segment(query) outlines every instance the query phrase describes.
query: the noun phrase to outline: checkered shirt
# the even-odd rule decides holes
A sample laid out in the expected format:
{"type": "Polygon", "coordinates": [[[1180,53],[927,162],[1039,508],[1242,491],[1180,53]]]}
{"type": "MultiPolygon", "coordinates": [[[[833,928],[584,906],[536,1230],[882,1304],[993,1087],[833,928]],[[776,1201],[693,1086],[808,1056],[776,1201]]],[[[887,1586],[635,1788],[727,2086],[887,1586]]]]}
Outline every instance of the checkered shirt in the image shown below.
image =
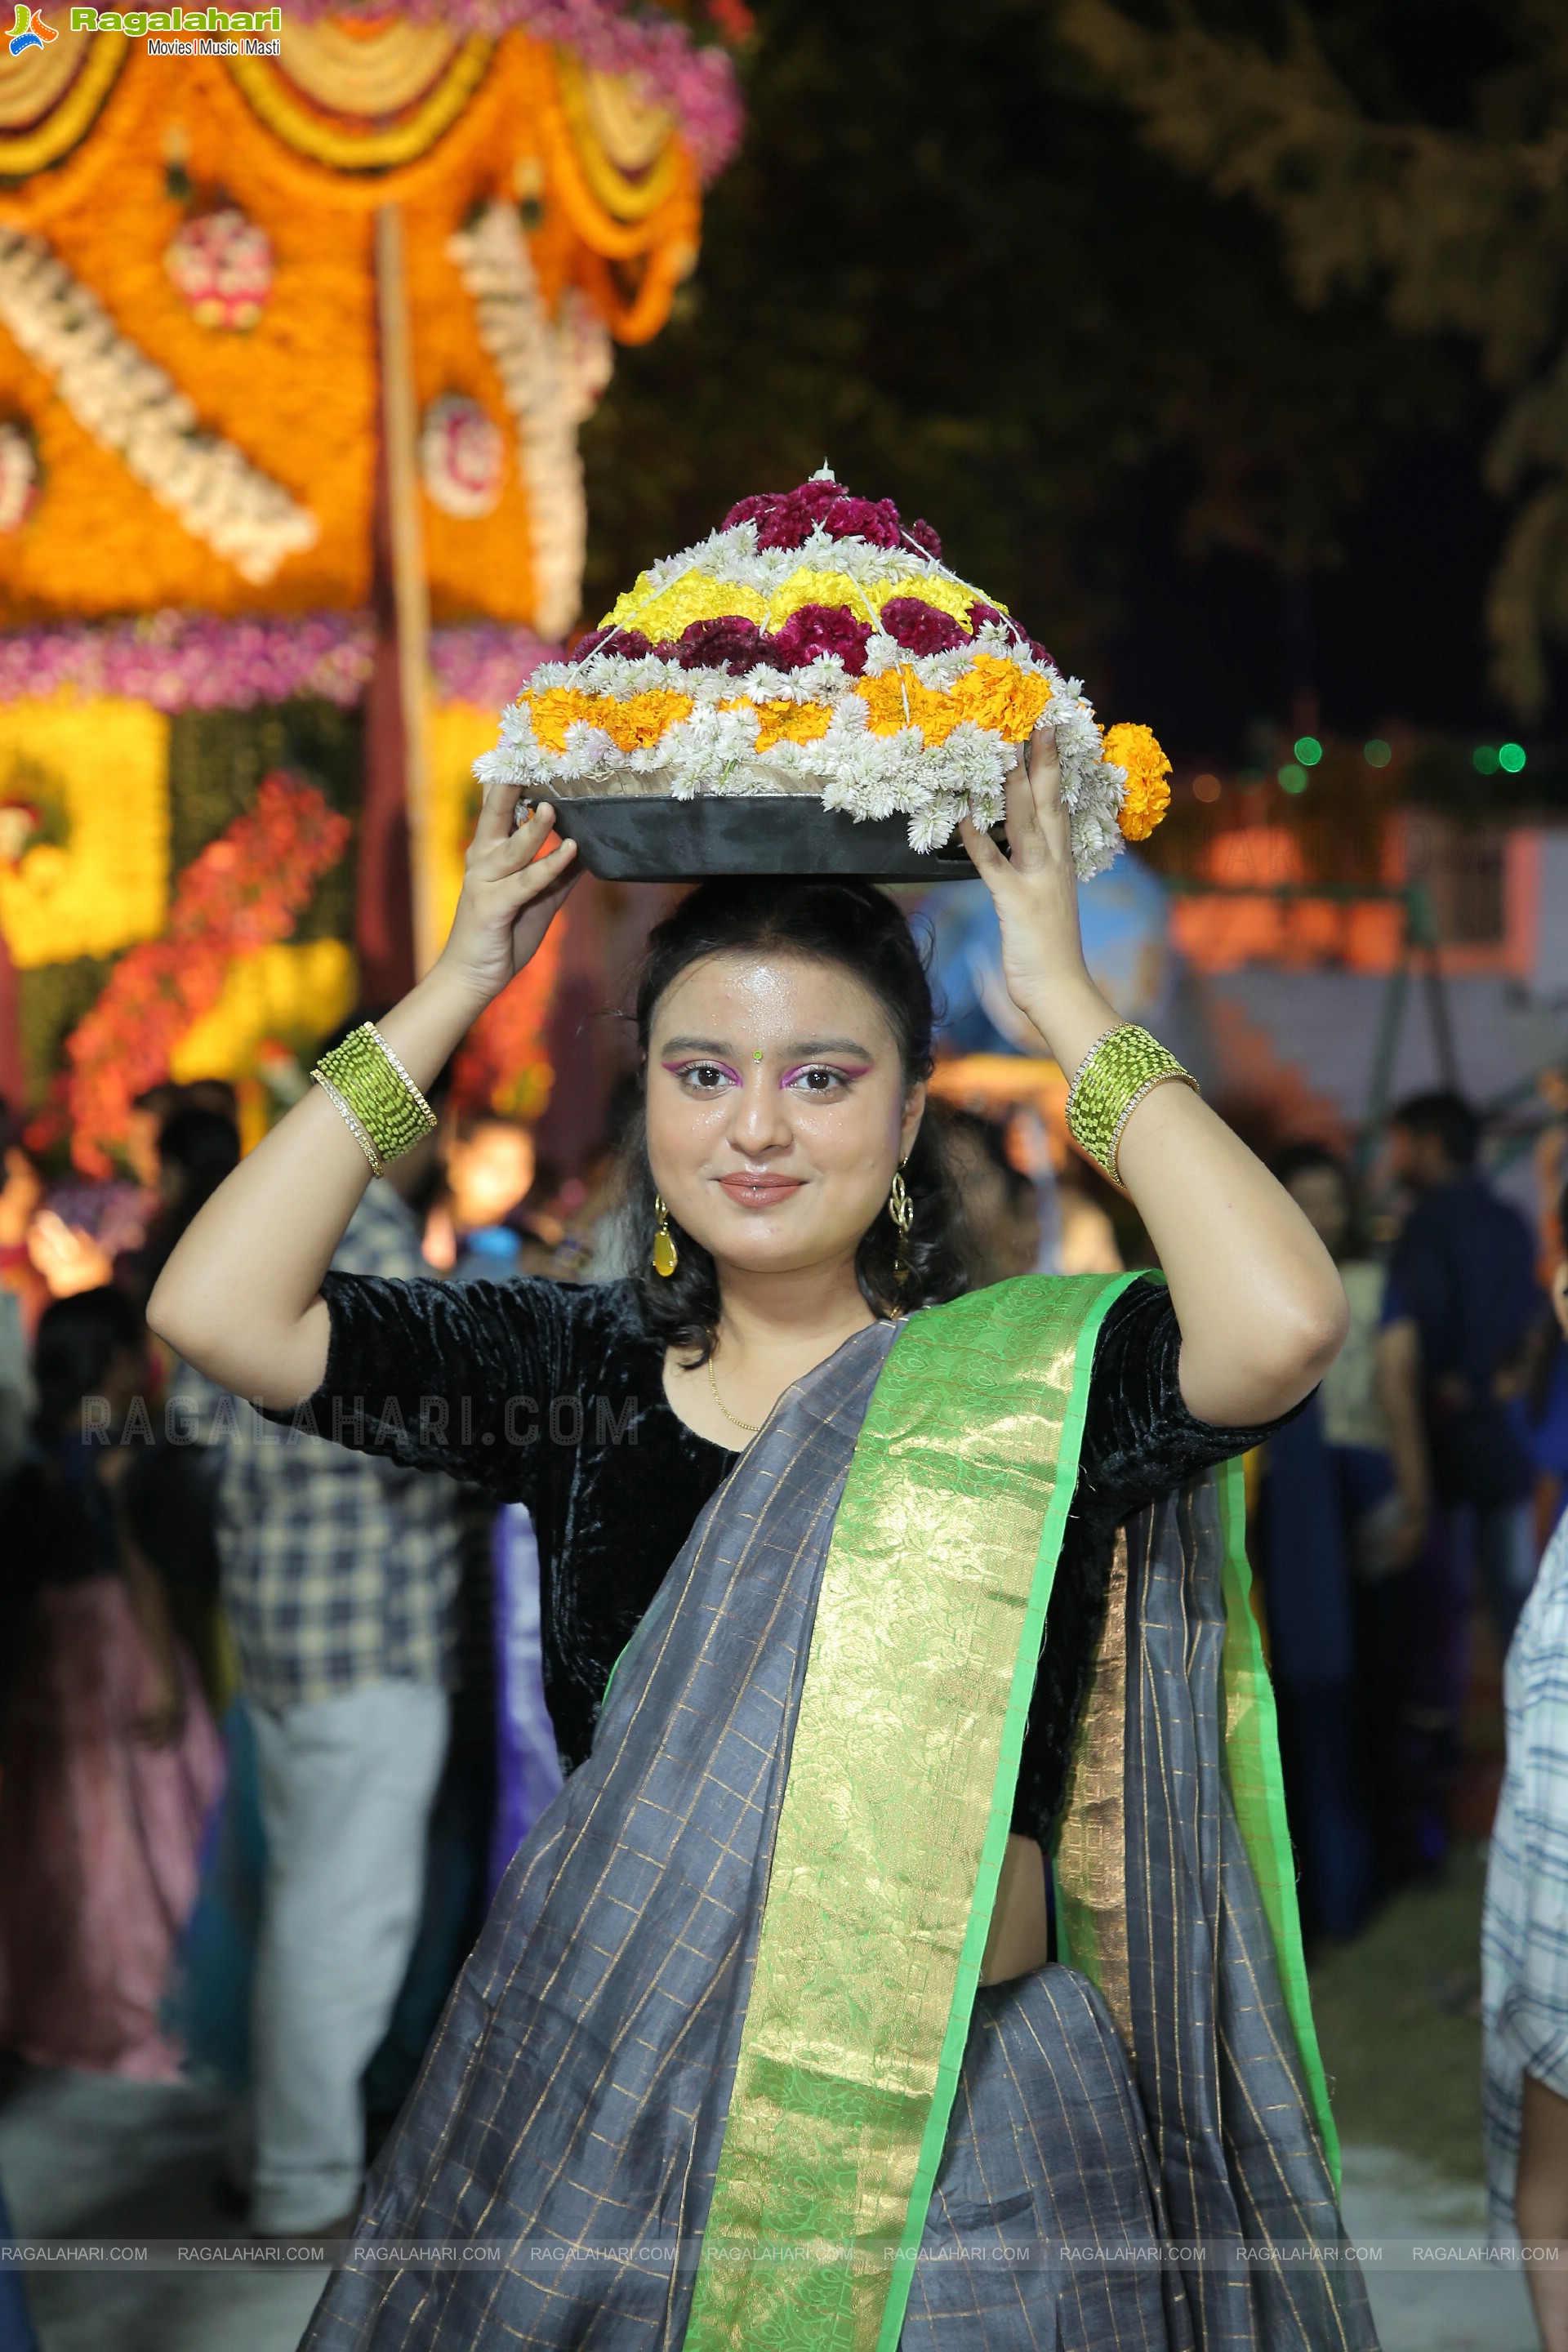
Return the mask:
{"type": "Polygon", "coordinates": [[[1551,1539],[1517,1628],[1506,1665],[1507,1767],[1490,1846],[1482,1932],[1484,2051],[1483,2121],[1492,2231],[1500,2242],[1511,2238],[1525,2072],[1560,2095],[1568,2098],[1568,1516],[1565,1512],[1551,1539]]]}
{"type": "MultiPolygon", "coordinates": [[[[448,1686],[454,1678],[459,1556],[458,1489],[441,1474],[407,1470],[263,1417],[242,1402],[233,1417],[219,1491],[218,1530],[224,1599],[248,1696],[272,1707],[311,1702],[392,1677],[448,1686]]],[[[401,1279],[428,1275],[414,1216],[389,1184],[372,1185],[331,1262],[335,1271],[401,1279]]]]}

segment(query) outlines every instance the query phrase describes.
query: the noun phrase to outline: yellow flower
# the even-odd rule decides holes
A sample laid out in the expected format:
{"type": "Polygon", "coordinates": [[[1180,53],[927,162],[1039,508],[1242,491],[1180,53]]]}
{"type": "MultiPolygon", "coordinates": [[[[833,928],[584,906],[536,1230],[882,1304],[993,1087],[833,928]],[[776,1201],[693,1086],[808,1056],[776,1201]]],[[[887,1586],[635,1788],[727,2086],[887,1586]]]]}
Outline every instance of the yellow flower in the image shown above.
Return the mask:
{"type": "MultiPolygon", "coordinates": [[[[756,705],[758,715],[757,751],[765,752],[780,740],[805,743],[820,740],[826,732],[833,714],[828,707],[813,703],[797,704],[783,699],[756,705]]],[[[721,705],[724,709],[738,707],[732,702],[721,705]]]]}
{"type": "Polygon", "coordinates": [[[558,754],[564,751],[566,734],[573,724],[581,720],[604,730],[621,751],[651,747],[660,740],[668,727],[690,716],[692,698],[664,689],[650,690],[622,701],[563,687],[524,697],[531,709],[535,737],[542,747],[558,754]]]}
{"type": "Polygon", "coordinates": [[[889,735],[912,723],[919,728],[928,747],[945,742],[957,726],[966,720],[1000,733],[1005,740],[1021,741],[1029,735],[1049,699],[1049,682],[995,656],[981,656],[950,690],[926,688],[908,667],[861,681],[855,690],[868,703],[871,732],[889,735]]]}
{"type": "Polygon", "coordinates": [[[1107,762],[1125,769],[1128,780],[1118,822],[1123,836],[1131,842],[1147,839],[1169,808],[1171,763],[1151,730],[1140,723],[1121,722],[1106,730],[1103,754],[1107,762]]]}

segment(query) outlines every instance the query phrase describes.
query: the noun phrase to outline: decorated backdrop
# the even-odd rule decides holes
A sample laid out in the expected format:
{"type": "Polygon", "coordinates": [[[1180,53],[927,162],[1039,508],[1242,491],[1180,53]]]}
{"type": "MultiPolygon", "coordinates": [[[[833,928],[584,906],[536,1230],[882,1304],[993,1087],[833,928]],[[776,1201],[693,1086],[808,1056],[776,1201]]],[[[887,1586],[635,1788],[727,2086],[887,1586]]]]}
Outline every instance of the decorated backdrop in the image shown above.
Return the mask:
{"type": "MultiPolygon", "coordinates": [[[[247,1082],[279,1042],[304,1052],[355,1001],[370,960],[423,961],[450,916],[473,813],[472,758],[493,740],[494,712],[577,620],[586,520],[576,434],[612,376],[615,346],[656,334],[697,254],[701,184],[728,159],[740,127],[732,69],[718,35],[745,29],[733,0],[698,19],[605,0],[486,0],[397,13],[305,4],[284,9],[273,55],[163,56],[118,28],[65,32],[0,59],[0,930],[10,969],[0,1062],[89,1171],[108,1165],[122,1139],[129,1084],[104,1076],[133,1030],[137,1083],[200,1070],[247,1082]]],[[[540,1107],[547,973],[504,1015],[510,1081],[491,1042],[494,1084],[540,1107]]]]}

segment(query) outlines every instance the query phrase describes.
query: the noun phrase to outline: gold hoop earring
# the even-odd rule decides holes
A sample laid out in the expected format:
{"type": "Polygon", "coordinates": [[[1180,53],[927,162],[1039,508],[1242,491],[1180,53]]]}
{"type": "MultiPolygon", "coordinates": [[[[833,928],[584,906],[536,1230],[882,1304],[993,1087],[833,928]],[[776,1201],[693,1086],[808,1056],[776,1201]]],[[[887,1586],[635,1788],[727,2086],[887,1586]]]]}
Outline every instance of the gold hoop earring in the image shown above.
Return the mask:
{"type": "Polygon", "coordinates": [[[894,1174],[888,1203],[888,1211],[896,1233],[893,1272],[896,1284],[900,1287],[906,1283],[910,1270],[907,1256],[907,1244],[912,1227],[914,1213],[913,1203],[903,1177],[901,1166],[894,1174]]]}
{"type": "Polygon", "coordinates": [[[656,1191],[654,1197],[656,1228],[651,1255],[652,1268],[662,1277],[668,1278],[673,1276],[679,1265],[679,1250],[669,1228],[668,1213],[660,1194],[656,1191]]]}

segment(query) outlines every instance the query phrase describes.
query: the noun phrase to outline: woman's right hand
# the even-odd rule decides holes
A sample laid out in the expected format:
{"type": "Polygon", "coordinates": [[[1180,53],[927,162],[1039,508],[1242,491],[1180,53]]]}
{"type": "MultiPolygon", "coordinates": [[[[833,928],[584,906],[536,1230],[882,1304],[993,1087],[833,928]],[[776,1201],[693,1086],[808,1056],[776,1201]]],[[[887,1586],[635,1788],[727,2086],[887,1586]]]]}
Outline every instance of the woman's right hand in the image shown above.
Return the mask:
{"type": "Polygon", "coordinates": [[[513,829],[519,794],[515,782],[495,782],[488,788],[466,859],[463,888],[448,939],[437,967],[482,1004],[496,997],[533,957],[550,923],[575,881],[575,844],[567,838],[543,856],[540,854],[553,822],[553,810],[543,803],[513,829]]]}

